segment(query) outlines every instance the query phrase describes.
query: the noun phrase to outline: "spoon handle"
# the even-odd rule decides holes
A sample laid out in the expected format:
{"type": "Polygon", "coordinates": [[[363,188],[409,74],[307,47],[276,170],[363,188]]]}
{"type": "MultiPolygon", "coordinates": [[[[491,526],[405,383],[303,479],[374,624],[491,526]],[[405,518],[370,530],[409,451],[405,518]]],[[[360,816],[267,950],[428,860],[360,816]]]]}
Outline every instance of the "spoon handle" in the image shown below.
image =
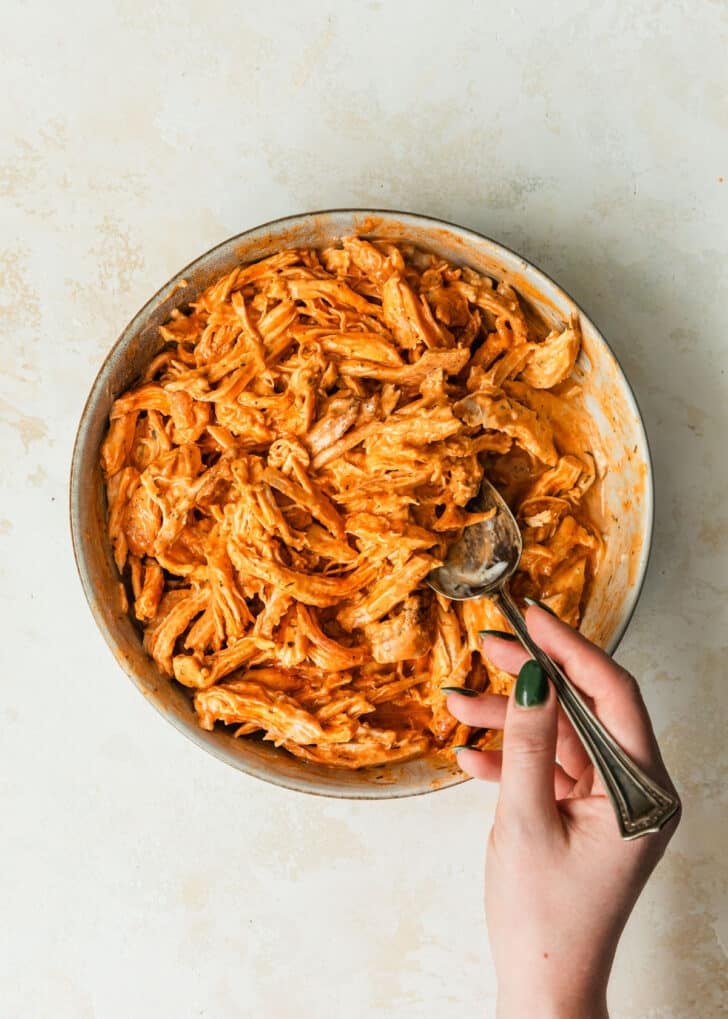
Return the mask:
{"type": "Polygon", "coordinates": [[[572,683],[553,660],[532,639],[527,629],[524,618],[504,585],[497,592],[502,610],[525,649],[542,667],[552,681],[559,703],[579,736],[603,784],[615,810],[622,838],[628,840],[659,831],[675,813],[680,805],[677,797],[657,784],[642,771],[621,748],[592,712],[572,683]]]}

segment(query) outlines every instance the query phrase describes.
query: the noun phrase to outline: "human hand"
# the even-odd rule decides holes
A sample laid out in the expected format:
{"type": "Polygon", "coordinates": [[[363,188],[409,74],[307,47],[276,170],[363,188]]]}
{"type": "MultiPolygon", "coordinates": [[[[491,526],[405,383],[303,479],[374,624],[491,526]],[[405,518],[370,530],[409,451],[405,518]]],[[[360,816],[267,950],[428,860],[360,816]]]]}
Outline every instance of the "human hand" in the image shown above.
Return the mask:
{"type": "MultiPolygon", "coordinates": [[[[638,896],[678,825],[677,814],[662,831],[630,842],[621,839],[611,805],[579,739],[556,702],[555,692],[538,665],[532,660],[517,642],[486,636],[483,649],[496,666],[519,676],[510,698],[486,693],[473,697],[451,692],[447,707],[458,720],[473,726],[504,730],[503,751],[460,750],[457,758],[462,769],[473,777],[500,782],[500,794],[487,848],[485,902],[489,935],[498,981],[498,1019],[600,1019],[607,1016],[606,987],[618,940],[638,896]]],[[[539,607],[530,607],[526,616],[529,632],[581,690],[606,728],[648,775],[673,791],[636,681],[593,644],[539,607]]]]}

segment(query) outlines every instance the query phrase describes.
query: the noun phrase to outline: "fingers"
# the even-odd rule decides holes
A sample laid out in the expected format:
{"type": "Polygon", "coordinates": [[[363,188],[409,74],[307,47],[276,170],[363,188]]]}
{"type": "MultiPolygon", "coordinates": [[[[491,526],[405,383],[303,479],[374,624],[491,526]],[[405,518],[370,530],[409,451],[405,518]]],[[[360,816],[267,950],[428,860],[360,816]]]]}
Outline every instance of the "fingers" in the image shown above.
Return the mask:
{"type": "MultiPolygon", "coordinates": [[[[504,696],[485,693],[473,698],[452,692],[448,697],[448,709],[459,721],[477,728],[504,730],[509,700],[504,696]]],[[[502,752],[486,750],[482,751],[468,748],[458,752],[458,763],[463,771],[475,778],[491,781],[500,781],[503,757],[502,752]]],[[[553,772],[553,792],[557,799],[563,799],[571,794],[580,772],[570,772],[566,766],[566,757],[557,765],[552,755],[551,764],[553,772]]],[[[565,718],[563,720],[564,729],[578,739],[565,718]]]]}
{"type": "Polygon", "coordinates": [[[519,818],[529,825],[540,823],[547,826],[553,824],[557,819],[554,784],[557,731],[557,701],[553,690],[541,668],[535,661],[529,661],[521,668],[513,695],[509,699],[505,723],[499,811],[503,818],[519,818]]]}
{"type": "Polygon", "coordinates": [[[554,794],[557,800],[565,799],[572,795],[578,782],[569,774],[565,770],[559,763],[554,764],[554,794]]]}
{"type": "Polygon", "coordinates": [[[464,772],[474,778],[495,782],[500,780],[502,761],[502,751],[480,751],[473,749],[465,749],[457,752],[457,763],[464,772]]]}
{"type": "Polygon", "coordinates": [[[501,695],[485,693],[473,698],[457,693],[449,693],[447,699],[447,706],[451,714],[461,722],[474,727],[500,730],[504,728],[507,706],[507,698],[501,695]]]}
{"type": "MultiPolygon", "coordinates": [[[[635,680],[606,654],[577,632],[538,606],[530,606],[525,616],[529,631],[537,642],[564,670],[572,681],[593,703],[596,714],[627,753],[656,777],[669,778],[662,762],[650,720],[635,680]]],[[[484,639],[484,651],[497,667],[515,673],[527,656],[525,651],[513,643],[489,637],[484,639]]],[[[560,734],[564,733],[559,746],[559,755],[570,774],[577,775],[586,761],[576,735],[566,737],[566,730],[560,726],[560,734]]]]}
{"type": "MultiPolygon", "coordinates": [[[[661,758],[650,720],[634,679],[607,655],[565,624],[540,608],[533,606],[526,612],[526,621],[530,632],[539,644],[564,670],[572,681],[593,703],[596,712],[606,727],[630,755],[656,778],[670,781],[661,758]]],[[[473,700],[465,707],[465,699],[452,694],[451,712],[468,724],[499,729],[504,726],[502,702],[487,694],[473,700]]],[[[588,766],[588,757],[573,729],[563,716],[557,723],[559,760],[568,776],[578,779],[588,766]]],[[[484,651],[495,666],[512,673],[517,672],[528,658],[527,653],[515,643],[487,636],[484,640],[484,651]]]]}
{"type": "Polygon", "coordinates": [[[575,685],[593,701],[595,712],[608,730],[627,752],[643,766],[664,770],[650,720],[635,680],[606,654],[573,629],[537,606],[527,610],[526,618],[529,631],[542,649],[548,653],[564,670],[575,685]]]}
{"type": "MultiPolygon", "coordinates": [[[[485,693],[473,698],[452,692],[448,697],[448,711],[461,722],[475,727],[503,731],[505,722],[508,700],[505,696],[485,693]]],[[[589,758],[573,728],[560,709],[558,715],[557,756],[565,774],[577,780],[589,763],[589,758]]]]}
{"type": "Polygon", "coordinates": [[[517,675],[522,665],[531,657],[520,643],[516,643],[489,636],[483,638],[483,647],[488,658],[496,667],[513,675],[517,675]]]}
{"type": "Polygon", "coordinates": [[[575,779],[579,779],[586,768],[590,766],[590,758],[579,737],[561,708],[558,711],[557,744],[557,757],[567,773],[575,779]]]}
{"type": "MultiPolygon", "coordinates": [[[[464,772],[474,778],[487,781],[498,782],[501,778],[503,756],[501,751],[492,750],[477,750],[468,748],[457,752],[457,760],[460,767],[464,772]]],[[[553,789],[556,799],[565,799],[572,794],[575,786],[575,780],[566,773],[560,765],[556,764],[554,768],[554,785],[553,789]]]]}

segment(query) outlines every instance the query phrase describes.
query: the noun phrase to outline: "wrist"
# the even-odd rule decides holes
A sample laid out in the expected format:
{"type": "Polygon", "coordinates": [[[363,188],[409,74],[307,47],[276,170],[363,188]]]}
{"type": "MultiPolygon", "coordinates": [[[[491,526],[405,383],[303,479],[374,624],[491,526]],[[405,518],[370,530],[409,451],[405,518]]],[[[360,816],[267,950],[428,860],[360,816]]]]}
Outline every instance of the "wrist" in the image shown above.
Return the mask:
{"type": "Polygon", "coordinates": [[[557,990],[531,982],[525,974],[520,987],[498,987],[496,1018],[501,1019],[580,1019],[609,1019],[606,996],[606,987],[586,990],[570,989],[557,990]]]}
{"type": "Polygon", "coordinates": [[[507,958],[496,959],[498,986],[496,1019],[602,1019],[609,1019],[607,1004],[607,991],[613,954],[605,950],[602,939],[597,939],[588,953],[584,945],[567,948],[559,942],[551,944],[547,953],[520,942],[518,946],[511,945],[507,958]]]}

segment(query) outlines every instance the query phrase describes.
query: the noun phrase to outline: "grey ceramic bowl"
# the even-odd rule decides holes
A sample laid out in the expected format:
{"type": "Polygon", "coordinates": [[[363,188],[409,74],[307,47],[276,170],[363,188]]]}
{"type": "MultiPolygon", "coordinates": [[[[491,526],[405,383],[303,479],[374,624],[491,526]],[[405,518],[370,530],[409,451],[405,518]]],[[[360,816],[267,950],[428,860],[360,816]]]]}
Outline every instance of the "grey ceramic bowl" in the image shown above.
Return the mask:
{"type": "Polygon", "coordinates": [[[112,401],[136,381],[163,344],[157,332],[173,310],[190,302],[213,280],[241,262],[252,261],[289,246],[322,246],[351,233],[413,242],[448,259],[513,283],[550,321],[562,321],[575,313],[580,316],[585,345],[576,370],[582,376],[582,401],[594,421],[601,452],[597,459],[603,476],[601,513],[608,551],[587,606],[581,630],[609,650],[615,649],[633,612],[646,570],[652,531],[653,491],[649,450],[638,407],[611,349],[593,324],[558,285],[514,252],[472,231],[420,215],[372,210],[338,210],[294,216],[257,227],[225,241],[190,264],[158,291],[126,327],[100,369],[83,410],[74,449],[70,482],[70,509],[73,546],[83,588],[95,620],[121,667],[160,714],[199,746],[245,773],[299,791],[348,798],[391,798],[419,794],[456,784],[466,779],[456,766],[438,756],[356,772],[308,764],[255,739],[236,739],[222,731],[205,732],[197,724],[188,692],[161,675],[142,648],[141,631],[123,608],[122,589],[106,534],[104,486],[98,460],[112,401]]]}

